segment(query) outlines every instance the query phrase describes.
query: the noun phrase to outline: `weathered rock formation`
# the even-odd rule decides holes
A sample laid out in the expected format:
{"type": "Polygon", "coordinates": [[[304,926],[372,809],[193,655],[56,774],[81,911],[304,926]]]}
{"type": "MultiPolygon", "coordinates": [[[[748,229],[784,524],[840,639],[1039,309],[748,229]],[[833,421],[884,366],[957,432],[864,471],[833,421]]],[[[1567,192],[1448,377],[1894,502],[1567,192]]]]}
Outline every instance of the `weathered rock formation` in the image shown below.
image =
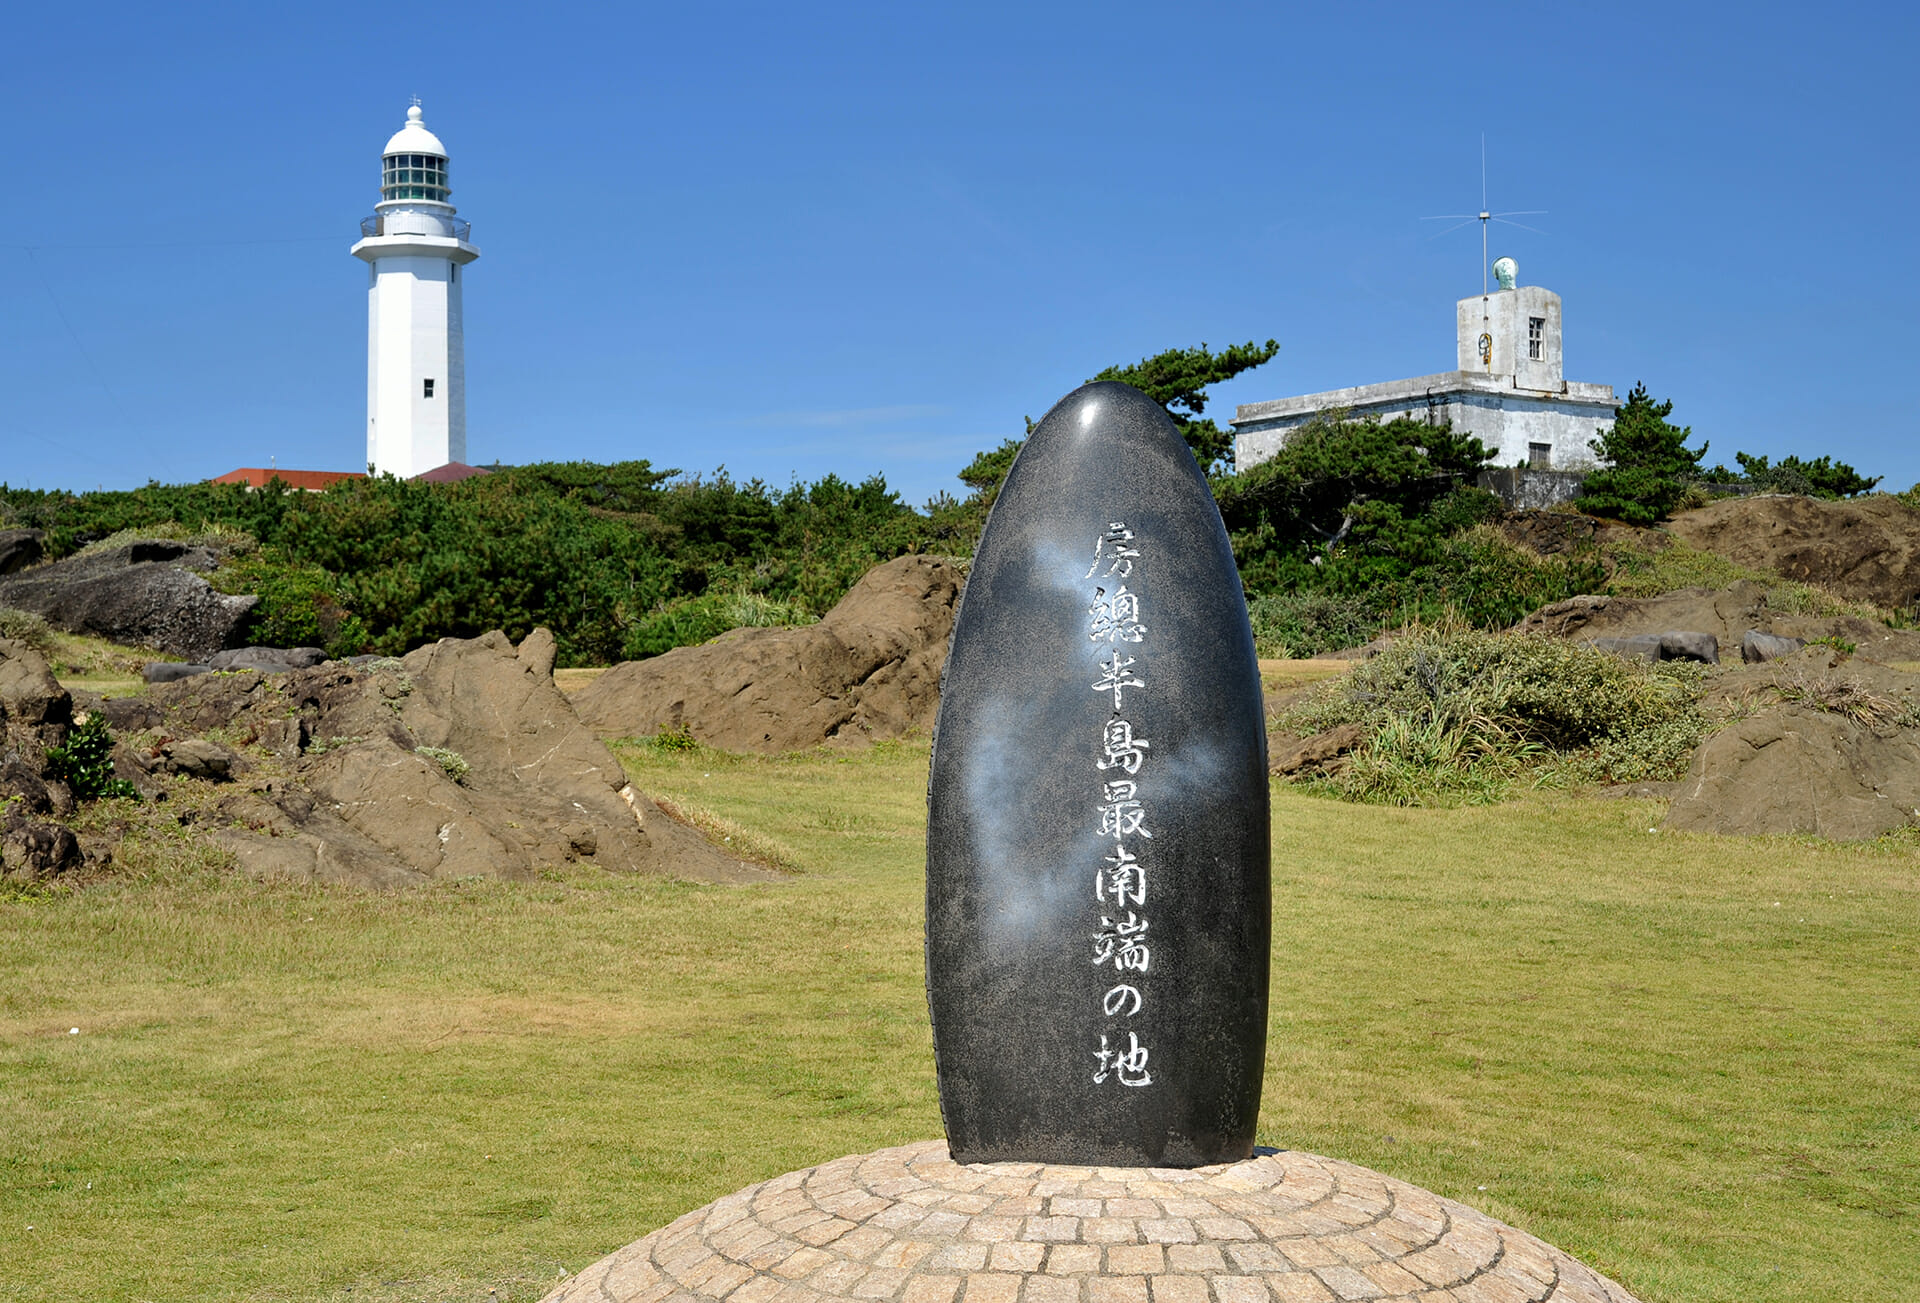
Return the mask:
{"type": "Polygon", "coordinates": [[[703,880],[737,882],[771,877],[722,853],[696,831],[669,818],[628,783],[616,759],[580,721],[552,681],[553,639],[538,629],[517,649],[500,633],[424,646],[401,660],[327,664],[277,675],[249,672],[198,676],[101,707],[119,729],[153,731],[158,738],[137,761],[147,773],[172,772],[231,782],[210,835],[252,872],[393,887],[447,877],[530,878],[540,867],[585,859],[616,871],[654,871],[703,880]],[[253,766],[231,752],[177,740],[215,728],[273,752],[282,764],[253,766]]]}
{"type": "Polygon", "coordinates": [[[602,736],[645,736],[684,729],[701,742],[727,750],[775,753],[810,748],[828,741],[894,737],[931,729],[937,709],[939,682],[963,579],[961,567],[951,560],[916,555],[897,558],[872,570],[816,625],[793,628],[735,630],[700,646],[678,648],[656,658],[614,666],[572,699],[581,719],[602,736]]]}
{"type": "Polygon", "coordinates": [[[1679,630],[1713,635],[1718,646],[1741,646],[1748,631],[1808,641],[1837,636],[1855,644],[1860,655],[1882,661],[1920,659],[1920,632],[1891,629],[1877,622],[1851,616],[1821,617],[1781,611],[1769,606],[1767,587],[1747,580],[1726,589],[1688,588],[1645,599],[1590,595],[1579,596],[1545,606],[1514,626],[1515,631],[1538,632],[1586,641],[1668,635],[1679,630]]]}
{"type": "Polygon", "coordinates": [[[1697,748],[1687,777],[1675,790],[1665,826],[1675,830],[1744,835],[1803,833],[1838,839],[1869,838],[1920,819],[1920,676],[1815,646],[1778,659],[1735,668],[1711,680],[1704,706],[1731,721],[1697,748]]]}
{"type": "Polygon", "coordinates": [[[71,700],[37,652],[21,643],[0,638],[0,876],[27,880],[50,878],[78,866],[83,861],[80,846],[70,830],[51,820],[70,814],[75,806],[66,785],[48,776],[48,749],[66,743],[72,720],[71,700]]]}
{"type": "Polygon", "coordinates": [[[120,643],[156,648],[200,662],[226,646],[259,599],[252,595],[232,596],[215,592],[200,572],[213,569],[218,560],[210,550],[170,540],[142,540],[98,553],[75,556],[0,579],[0,605],[38,613],[55,627],[69,632],[99,636],[120,643]]]}
{"type": "Polygon", "coordinates": [[[0,575],[10,575],[40,560],[44,553],[44,534],[41,530],[25,529],[0,530],[0,575]]]}
{"type": "Polygon", "coordinates": [[[1841,596],[1887,608],[1907,610],[1920,606],[1920,512],[1891,496],[1879,494],[1857,499],[1831,501],[1795,496],[1768,496],[1724,500],[1674,517],[1666,529],[1681,542],[1741,564],[1821,586],[1841,596]]]}

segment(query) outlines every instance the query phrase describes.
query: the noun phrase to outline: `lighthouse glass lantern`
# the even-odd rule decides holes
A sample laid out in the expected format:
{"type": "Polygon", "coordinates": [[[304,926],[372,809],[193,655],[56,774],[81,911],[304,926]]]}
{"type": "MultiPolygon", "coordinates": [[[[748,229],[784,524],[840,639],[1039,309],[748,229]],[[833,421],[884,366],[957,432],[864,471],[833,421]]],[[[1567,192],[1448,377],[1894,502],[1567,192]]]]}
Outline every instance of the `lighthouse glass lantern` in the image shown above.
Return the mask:
{"type": "Polygon", "coordinates": [[[374,214],[361,222],[362,237],[350,252],[369,264],[367,461],[369,472],[409,478],[467,458],[461,269],[480,255],[470,240],[470,223],[459,219],[450,198],[448,155],[438,137],[426,127],[417,102],[382,153],[381,198],[374,214]]]}

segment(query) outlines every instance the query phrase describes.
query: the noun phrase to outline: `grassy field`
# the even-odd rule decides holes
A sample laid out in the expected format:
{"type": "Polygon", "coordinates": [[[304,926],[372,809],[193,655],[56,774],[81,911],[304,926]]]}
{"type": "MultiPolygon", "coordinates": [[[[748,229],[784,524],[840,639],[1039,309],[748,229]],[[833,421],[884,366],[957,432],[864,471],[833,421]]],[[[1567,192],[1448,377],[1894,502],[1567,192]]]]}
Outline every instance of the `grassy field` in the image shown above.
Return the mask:
{"type": "MultiPolygon", "coordinates": [[[[920,967],[924,744],[772,760],[637,749],[626,756],[640,785],[787,847],[802,871],[774,887],[720,888],[574,872],[525,886],[463,883],[397,896],[250,883],[188,871],[0,898],[0,1300],[535,1299],[559,1277],[707,1199],[793,1167],[939,1133],[920,967]]],[[[1895,840],[1860,847],[1648,835],[1658,807],[1551,796],[1463,811],[1358,808],[1276,791],[1274,1001],[1261,1142],[1347,1157],[1473,1204],[1582,1256],[1652,1302],[1920,1298],[1920,842],[1895,840]]]]}

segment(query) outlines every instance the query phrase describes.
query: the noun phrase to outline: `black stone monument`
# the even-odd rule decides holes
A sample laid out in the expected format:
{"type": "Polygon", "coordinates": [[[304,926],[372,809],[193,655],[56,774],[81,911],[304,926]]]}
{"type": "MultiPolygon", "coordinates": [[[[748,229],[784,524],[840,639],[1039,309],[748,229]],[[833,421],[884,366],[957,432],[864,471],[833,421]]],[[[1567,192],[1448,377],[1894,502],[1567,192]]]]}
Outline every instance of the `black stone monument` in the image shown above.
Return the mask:
{"type": "Polygon", "coordinates": [[[1251,1155],[1264,1063],[1269,964],[1269,818],[1264,721],[1258,668],[1241,586],[1222,522],[1194,458],[1164,410],[1136,389],[1112,382],[1085,385],[1058,403],[1028,438],[1001,490],[976,554],[945,667],[929,790],[926,958],[940,1097],[950,1149],[957,1160],[1183,1167],[1238,1160],[1251,1155]]]}

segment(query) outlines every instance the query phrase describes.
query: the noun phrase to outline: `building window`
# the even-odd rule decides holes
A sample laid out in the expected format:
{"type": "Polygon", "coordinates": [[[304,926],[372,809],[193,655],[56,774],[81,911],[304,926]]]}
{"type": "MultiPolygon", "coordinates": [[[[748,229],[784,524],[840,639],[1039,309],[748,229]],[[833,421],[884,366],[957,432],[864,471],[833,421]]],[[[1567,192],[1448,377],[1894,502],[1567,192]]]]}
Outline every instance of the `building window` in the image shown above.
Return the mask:
{"type": "Polygon", "coordinates": [[[383,158],[382,196],[384,200],[402,200],[413,199],[445,202],[449,196],[447,159],[436,155],[391,155],[383,158]]]}
{"type": "Polygon", "coordinates": [[[1529,469],[1543,470],[1551,468],[1551,445],[1543,443],[1529,443],[1529,469]]]}
{"type": "Polygon", "coordinates": [[[423,381],[423,398],[430,399],[434,397],[434,389],[435,381],[431,378],[425,378],[423,381]]]}
{"type": "Polygon", "coordinates": [[[1538,317],[1528,317],[1528,355],[1530,360],[1544,360],[1544,331],[1546,319],[1538,317]]]}

